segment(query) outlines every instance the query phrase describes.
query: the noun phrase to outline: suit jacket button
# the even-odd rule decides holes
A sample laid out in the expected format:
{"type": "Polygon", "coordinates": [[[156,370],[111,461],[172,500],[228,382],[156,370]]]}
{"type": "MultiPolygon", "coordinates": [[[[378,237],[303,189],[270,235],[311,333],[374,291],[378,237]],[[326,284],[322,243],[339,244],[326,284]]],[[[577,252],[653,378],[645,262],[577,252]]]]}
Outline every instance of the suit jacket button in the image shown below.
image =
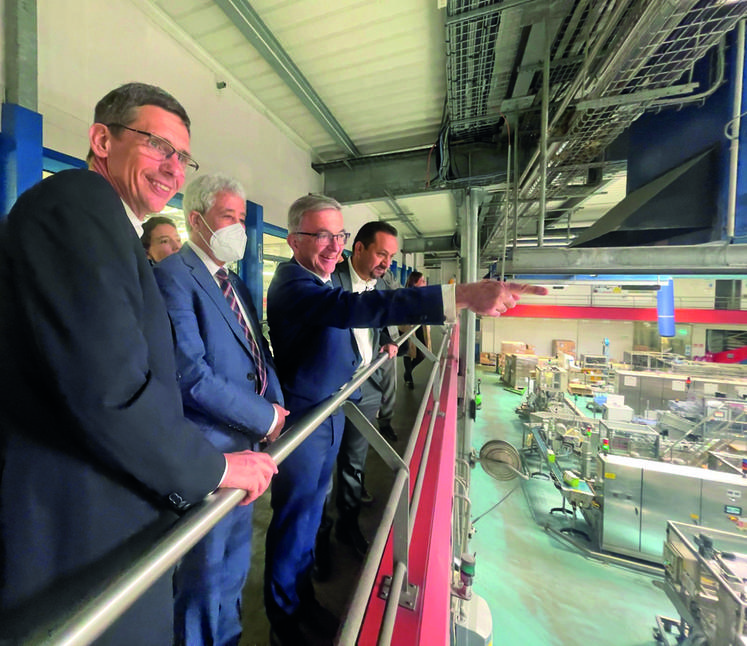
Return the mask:
{"type": "Polygon", "coordinates": [[[256,377],[255,374],[251,373],[247,373],[247,379],[251,381],[254,381],[256,377]]]}
{"type": "Polygon", "coordinates": [[[177,381],[181,380],[182,375],[181,374],[179,371],[177,371],[175,376],[177,381]]]}

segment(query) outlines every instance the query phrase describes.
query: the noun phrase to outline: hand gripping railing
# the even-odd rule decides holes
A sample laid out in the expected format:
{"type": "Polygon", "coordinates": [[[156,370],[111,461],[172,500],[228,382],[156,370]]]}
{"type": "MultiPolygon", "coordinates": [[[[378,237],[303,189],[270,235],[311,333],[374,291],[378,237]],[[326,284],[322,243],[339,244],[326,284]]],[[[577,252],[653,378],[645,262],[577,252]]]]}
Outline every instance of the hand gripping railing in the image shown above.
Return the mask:
{"type": "MultiPolygon", "coordinates": [[[[95,640],[119,617],[154,583],[171,568],[232,509],[247,495],[241,489],[220,489],[184,514],[181,519],[154,544],[146,548],[128,569],[104,583],[72,608],[68,607],[57,619],[36,629],[20,641],[21,645],[84,646],[95,640]]],[[[305,415],[283,433],[266,451],[279,464],[382,365],[390,358],[385,352],[374,361],[355,373],[351,381],[340,388],[338,392],[305,415]]],[[[417,326],[397,338],[398,346],[412,336],[417,326]]],[[[383,441],[377,433],[378,440],[383,441]]]]}

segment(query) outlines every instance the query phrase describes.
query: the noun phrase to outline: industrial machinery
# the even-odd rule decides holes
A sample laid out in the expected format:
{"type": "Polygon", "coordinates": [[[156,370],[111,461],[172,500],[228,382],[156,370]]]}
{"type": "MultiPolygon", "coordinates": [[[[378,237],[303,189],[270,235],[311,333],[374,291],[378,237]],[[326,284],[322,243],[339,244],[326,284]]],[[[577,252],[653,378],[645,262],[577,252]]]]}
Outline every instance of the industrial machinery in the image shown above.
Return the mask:
{"type": "Polygon", "coordinates": [[[603,492],[603,513],[601,519],[601,546],[603,550],[661,563],[664,532],[667,521],[692,522],[723,531],[734,531],[743,517],[747,517],[747,480],[738,474],[614,455],[600,455],[598,470],[603,492]]]}
{"type": "Polygon", "coordinates": [[[667,525],[664,552],[665,579],[663,588],[680,616],[679,620],[657,616],[654,637],[667,646],[678,644],[696,646],[724,646],[747,645],[747,626],[745,620],[747,597],[745,586],[747,579],[747,537],[710,528],[669,521],[667,525]]]}

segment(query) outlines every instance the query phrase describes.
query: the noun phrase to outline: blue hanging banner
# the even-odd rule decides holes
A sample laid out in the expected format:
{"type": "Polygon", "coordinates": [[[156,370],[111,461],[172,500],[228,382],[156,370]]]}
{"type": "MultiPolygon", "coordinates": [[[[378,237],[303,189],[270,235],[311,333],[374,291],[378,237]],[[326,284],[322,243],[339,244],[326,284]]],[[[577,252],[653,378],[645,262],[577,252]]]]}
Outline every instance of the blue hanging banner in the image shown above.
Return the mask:
{"type": "Polygon", "coordinates": [[[674,299],[673,280],[670,278],[666,283],[662,283],[657,294],[657,305],[658,325],[659,335],[662,337],[675,337],[674,299]]]}

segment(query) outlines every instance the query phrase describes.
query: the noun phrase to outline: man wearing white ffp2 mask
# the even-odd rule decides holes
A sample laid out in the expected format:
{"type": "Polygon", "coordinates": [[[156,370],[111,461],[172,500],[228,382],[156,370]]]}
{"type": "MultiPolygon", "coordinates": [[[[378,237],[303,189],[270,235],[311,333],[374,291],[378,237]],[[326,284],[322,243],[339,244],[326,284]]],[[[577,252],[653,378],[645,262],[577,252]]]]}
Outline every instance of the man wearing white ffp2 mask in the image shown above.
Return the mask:
{"type": "MultiPolygon", "coordinates": [[[[197,424],[210,442],[224,450],[240,451],[255,460],[262,443],[273,442],[282,428],[288,411],[283,408],[283,397],[268,346],[262,335],[260,323],[247,287],[224,263],[243,258],[246,243],[244,190],[235,179],[223,175],[202,175],[189,184],[184,194],[183,204],[190,232],[189,240],[180,251],[154,266],[154,273],[172,323],[176,350],[176,364],[186,417],[197,424]]],[[[249,568],[251,553],[251,505],[232,509],[183,559],[174,573],[174,642],[180,644],[237,644],[241,634],[241,594],[249,568]]]]}
{"type": "Polygon", "coordinates": [[[226,192],[216,195],[214,206],[207,212],[217,219],[216,230],[211,228],[204,216],[196,211],[191,212],[197,214],[210,235],[207,239],[204,231],[199,232],[200,238],[207,244],[215,259],[224,263],[233,262],[243,258],[247,241],[244,222],[245,218],[245,202],[240,196],[226,192]]]}

